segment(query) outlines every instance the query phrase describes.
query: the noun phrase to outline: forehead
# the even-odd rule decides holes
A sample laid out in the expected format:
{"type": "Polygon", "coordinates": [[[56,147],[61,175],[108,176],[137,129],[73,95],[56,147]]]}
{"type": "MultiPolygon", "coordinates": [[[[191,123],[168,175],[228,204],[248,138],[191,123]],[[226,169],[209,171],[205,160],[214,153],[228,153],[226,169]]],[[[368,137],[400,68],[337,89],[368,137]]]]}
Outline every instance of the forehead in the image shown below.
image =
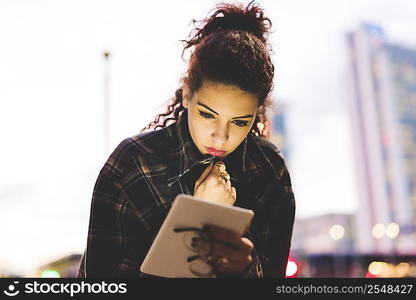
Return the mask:
{"type": "Polygon", "coordinates": [[[253,94],[243,90],[236,86],[223,84],[205,80],[199,90],[195,92],[192,100],[195,104],[198,101],[207,105],[221,115],[222,114],[233,116],[237,116],[251,113],[252,114],[257,110],[258,98],[253,94]]]}

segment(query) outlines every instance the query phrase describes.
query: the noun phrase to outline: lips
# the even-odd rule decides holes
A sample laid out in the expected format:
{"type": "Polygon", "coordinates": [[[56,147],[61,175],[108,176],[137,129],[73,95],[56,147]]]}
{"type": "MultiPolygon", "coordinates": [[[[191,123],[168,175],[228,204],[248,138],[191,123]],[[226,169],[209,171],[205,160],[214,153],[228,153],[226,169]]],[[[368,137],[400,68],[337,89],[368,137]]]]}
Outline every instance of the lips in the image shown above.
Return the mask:
{"type": "Polygon", "coordinates": [[[219,150],[214,148],[206,147],[207,152],[211,155],[215,156],[219,156],[223,155],[226,151],[222,150],[219,150]]]}

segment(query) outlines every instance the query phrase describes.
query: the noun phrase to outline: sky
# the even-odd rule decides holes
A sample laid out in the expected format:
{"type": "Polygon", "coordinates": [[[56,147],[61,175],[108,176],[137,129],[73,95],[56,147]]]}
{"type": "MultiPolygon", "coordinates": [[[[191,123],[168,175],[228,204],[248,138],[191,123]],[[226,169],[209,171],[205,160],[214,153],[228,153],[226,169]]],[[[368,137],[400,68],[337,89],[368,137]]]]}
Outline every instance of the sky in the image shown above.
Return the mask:
{"type": "MultiPolygon", "coordinates": [[[[92,190],[99,171],[110,153],[123,139],[137,133],[164,109],[164,104],[174,93],[187,66],[180,57],[182,49],[179,40],[186,38],[191,28],[191,19],[203,19],[218,1],[155,1],[145,4],[141,1],[100,0],[80,1],[0,0],[0,164],[0,269],[18,273],[27,272],[40,265],[69,254],[82,252],[86,243],[92,190]],[[109,95],[111,103],[110,128],[110,146],[105,148],[103,99],[105,95],[104,78],[107,71],[110,79],[109,95]],[[110,59],[106,62],[103,58],[103,51],[111,51],[110,59]]],[[[269,39],[274,51],[273,59],[276,69],[274,97],[277,107],[285,105],[288,117],[289,143],[292,150],[288,162],[297,204],[297,217],[302,218],[328,213],[354,213],[358,206],[351,147],[355,140],[350,135],[347,104],[350,98],[347,83],[347,60],[344,36],[364,21],[381,25],[391,40],[415,46],[416,1],[390,0],[286,1],[258,0],[273,23],[273,32],[269,39]]]]}

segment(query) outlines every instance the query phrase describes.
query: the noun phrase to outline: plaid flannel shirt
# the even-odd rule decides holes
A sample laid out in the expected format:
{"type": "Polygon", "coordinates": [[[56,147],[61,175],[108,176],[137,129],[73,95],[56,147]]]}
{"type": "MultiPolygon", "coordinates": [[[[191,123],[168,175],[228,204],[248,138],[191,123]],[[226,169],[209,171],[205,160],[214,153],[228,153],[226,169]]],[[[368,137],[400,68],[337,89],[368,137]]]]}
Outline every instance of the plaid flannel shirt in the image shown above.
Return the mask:
{"type": "MultiPolygon", "coordinates": [[[[189,168],[203,157],[194,144],[190,135],[185,110],[177,122],[159,130],[139,134],[122,141],[110,156],[100,172],[94,187],[91,206],[87,245],[80,262],[78,277],[152,277],[140,272],[140,267],[176,196],[181,193],[193,195],[195,181],[203,170],[199,169],[199,175],[189,168]],[[170,188],[167,184],[187,170],[187,176],[180,177],[170,188]]],[[[262,138],[250,133],[234,152],[224,159],[227,169],[237,193],[237,200],[234,205],[253,210],[255,214],[246,236],[254,243],[253,262],[247,272],[237,277],[284,277],[290,248],[295,212],[295,201],[287,168],[275,145],[262,138]]]]}

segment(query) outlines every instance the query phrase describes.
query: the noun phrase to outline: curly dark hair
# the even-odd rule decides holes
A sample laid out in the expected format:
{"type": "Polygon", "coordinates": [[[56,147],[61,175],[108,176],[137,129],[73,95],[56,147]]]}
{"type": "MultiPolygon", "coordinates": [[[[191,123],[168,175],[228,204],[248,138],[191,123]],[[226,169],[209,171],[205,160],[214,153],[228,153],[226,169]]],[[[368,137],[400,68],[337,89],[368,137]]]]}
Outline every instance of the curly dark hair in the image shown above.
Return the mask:
{"type": "Polygon", "coordinates": [[[154,130],[165,127],[169,121],[175,122],[185,109],[182,105],[183,84],[188,85],[190,96],[202,86],[203,80],[208,80],[218,83],[236,86],[245,91],[252,93],[258,97],[258,111],[251,130],[255,135],[266,137],[269,130],[266,113],[266,108],[272,105],[269,95],[273,87],[274,66],[270,56],[271,48],[267,41],[268,35],[272,24],[269,18],[264,17],[264,11],[252,1],[245,7],[241,4],[233,4],[221,3],[216,6],[213,13],[207,18],[200,21],[192,20],[193,24],[197,24],[190,34],[190,39],[180,41],[185,43],[182,55],[182,59],[186,50],[193,50],[189,60],[188,69],[181,81],[181,87],[176,90],[175,95],[170,101],[166,112],[156,116],[155,120],[145,127],[141,132],[154,126],[154,130]]]}

